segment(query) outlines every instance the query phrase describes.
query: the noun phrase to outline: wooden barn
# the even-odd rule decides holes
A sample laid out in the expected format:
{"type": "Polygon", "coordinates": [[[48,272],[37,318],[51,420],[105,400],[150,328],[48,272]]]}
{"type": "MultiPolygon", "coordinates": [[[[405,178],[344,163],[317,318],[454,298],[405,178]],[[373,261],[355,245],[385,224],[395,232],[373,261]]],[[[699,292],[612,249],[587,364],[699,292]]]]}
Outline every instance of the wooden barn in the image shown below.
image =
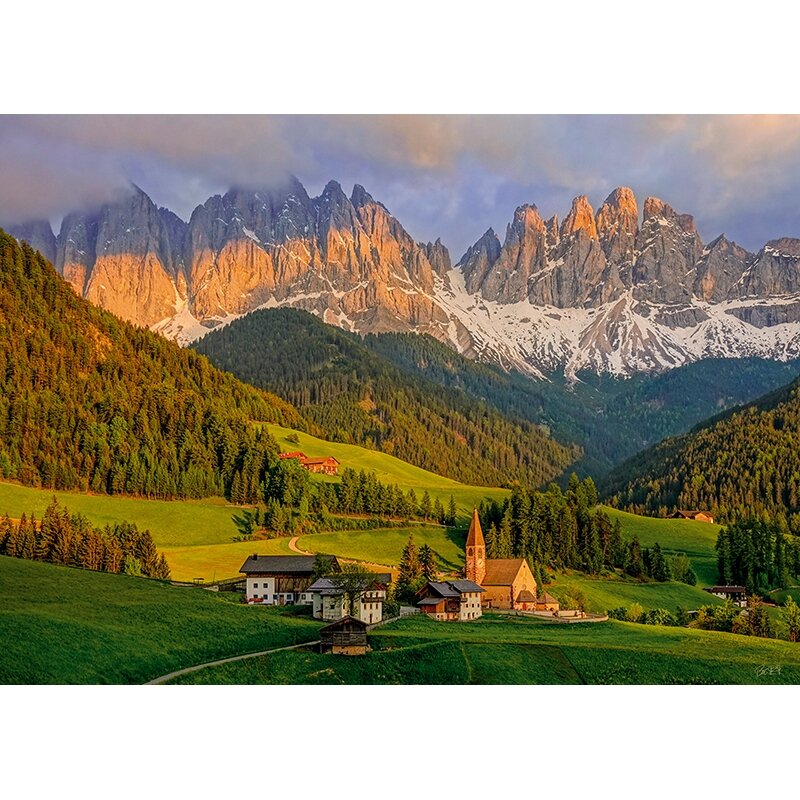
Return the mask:
{"type": "Polygon", "coordinates": [[[368,649],[367,636],[368,624],[351,616],[346,616],[320,629],[320,652],[345,655],[365,655],[368,649]]]}

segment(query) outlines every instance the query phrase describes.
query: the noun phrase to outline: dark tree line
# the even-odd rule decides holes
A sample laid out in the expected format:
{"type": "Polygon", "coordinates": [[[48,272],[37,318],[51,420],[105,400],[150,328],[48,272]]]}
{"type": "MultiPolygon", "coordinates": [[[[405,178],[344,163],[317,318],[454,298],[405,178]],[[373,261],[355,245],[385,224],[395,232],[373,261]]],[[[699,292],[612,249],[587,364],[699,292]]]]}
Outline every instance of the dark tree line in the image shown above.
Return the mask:
{"type": "Polygon", "coordinates": [[[768,521],[757,519],[741,520],[721,530],[718,536],[716,546],[718,570],[718,578],[721,584],[745,586],[750,594],[755,593],[762,594],[772,589],[787,587],[793,579],[800,577],[800,539],[789,534],[778,521],[768,521]]]}
{"type": "Polygon", "coordinates": [[[0,555],[106,572],[139,575],[169,580],[170,572],[164,554],[159,553],[148,530],[139,531],[136,525],[124,522],[107,525],[102,529],[94,527],[80,514],[72,514],[54,498],[40,520],[24,514],[19,520],[11,520],[7,515],[0,519],[0,555]]]}
{"type": "Polygon", "coordinates": [[[501,503],[494,501],[482,504],[479,510],[489,558],[527,558],[539,585],[543,585],[547,569],[571,568],[593,574],[599,573],[605,566],[623,566],[627,550],[618,521],[612,522],[608,515],[597,508],[598,494],[591,477],[581,481],[573,474],[566,492],[553,484],[544,493],[516,486],[509,497],[501,503]]]}
{"type": "MultiPolygon", "coordinates": [[[[255,508],[236,517],[238,528],[246,537],[261,529],[281,534],[294,533],[310,521],[320,530],[358,527],[353,520],[338,525],[335,515],[363,515],[373,520],[415,520],[453,526],[456,519],[456,503],[451,495],[446,509],[439,498],[432,500],[426,489],[420,497],[413,489],[405,491],[395,484],[381,483],[373,472],[344,468],[337,483],[316,481],[295,459],[281,459],[274,453],[265,452],[259,469],[246,478],[247,492],[232,492],[231,499],[240,504],[255,504],[255,508]]],[[[375,527],[365,523],[364,528],[375,527]]]]}
{"type": "Polygon", "coordinates": [[[27,485],[113,494],[125,493],[154,498],[196,497],[230,494],[237,475],[250,475],[251,463],[275,445],[253,427],[253,419],[307,428],[297,412],[283,400],[248,386],[213,367],[208,360],[153,333],[124,322],[80,298],[39,254],[0,231],[0,478],[13,479],[27,485]]]}

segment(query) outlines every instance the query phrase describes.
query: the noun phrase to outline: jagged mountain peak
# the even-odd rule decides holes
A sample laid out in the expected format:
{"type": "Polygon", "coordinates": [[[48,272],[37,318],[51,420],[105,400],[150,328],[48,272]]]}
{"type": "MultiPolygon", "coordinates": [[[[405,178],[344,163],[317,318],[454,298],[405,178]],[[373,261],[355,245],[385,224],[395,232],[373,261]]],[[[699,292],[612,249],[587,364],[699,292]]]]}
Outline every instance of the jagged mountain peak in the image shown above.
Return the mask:
{"type": "Polygon", "coordinates": [[[579,195],[573,199],[571,209],[569,213],[562,224],[560,233],[562,237],[569,236],[578,232],[582,231],[592,239],[598,239],[597,227],[596,227],[594,211],[586,195],[579,195]]]}

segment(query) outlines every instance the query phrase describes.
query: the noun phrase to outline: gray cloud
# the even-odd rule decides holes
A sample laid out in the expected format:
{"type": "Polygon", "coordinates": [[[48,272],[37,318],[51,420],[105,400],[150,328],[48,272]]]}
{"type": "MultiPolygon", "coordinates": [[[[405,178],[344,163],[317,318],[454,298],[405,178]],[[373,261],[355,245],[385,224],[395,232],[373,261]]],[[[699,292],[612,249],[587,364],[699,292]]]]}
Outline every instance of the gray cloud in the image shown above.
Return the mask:
{"type": "Polygon", "coordinates": [[[443,238],[457,256],[490,225],[501,233],[518,203],[535,202],[545,215],[566,213],[572,196],[585,192],[597,206],[616,185],[631,185],[641,202],[647,194],[658,195],[681,211],[693,213],[706,239],[724,231],[751,249],[778,235],[800,235],[797,200],[800,195],[800,117],[649,116],[408,116],[139,116],[1,117],[0,125],[0,219],[6,222],[61,215],[66,211],[102,203],[132,179],[158,201],[185,217],[209,195],[234,185],[264,186],[295,173],[314,194],[332,177],[344,184],[361,183],[396,214],[416,239],[443,238]]]}

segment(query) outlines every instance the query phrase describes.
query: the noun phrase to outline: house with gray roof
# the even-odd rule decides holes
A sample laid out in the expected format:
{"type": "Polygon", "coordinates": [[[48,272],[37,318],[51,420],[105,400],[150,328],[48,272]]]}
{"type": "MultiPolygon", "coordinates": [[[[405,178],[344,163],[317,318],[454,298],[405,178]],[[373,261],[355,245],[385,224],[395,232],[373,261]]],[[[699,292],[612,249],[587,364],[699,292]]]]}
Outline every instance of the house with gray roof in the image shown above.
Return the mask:
{"type": "MultiPolygon", "coordinates": [[[[316,555],[274,556],[253,554],[247,558],[240,570],[245,576],[247,602],[252,604],[275,605],[300,604],[311,604],[313,598],[308,589],[313,584],[316,555]]],[[[332,556],[321,556],[330,561],[330,569],[334,572],[339,572],[341,568],[336,558],[332,556]]]]}
{"type": "Polygon", "coordinates": [[[481,595],[485,590],[478,584],[470,580],[461,579],[437,582],[433,581],[428,582],[417,594],[416,604],[420,611],[440,621],[470,621],[481,617],[481,595]]]}
{"type": "Polygon", "coordinates": [[[312,598],[313,616],[318,619],[329,621],[335,621],[349,615],[369,625],[382,622],[383,606],[392,575],[375,573],[363,577],[361,591],[354,604],[354,608],[350,609],[350,600],[340,580],[334,575],[319,578],[307,589],[312,598]]]}

